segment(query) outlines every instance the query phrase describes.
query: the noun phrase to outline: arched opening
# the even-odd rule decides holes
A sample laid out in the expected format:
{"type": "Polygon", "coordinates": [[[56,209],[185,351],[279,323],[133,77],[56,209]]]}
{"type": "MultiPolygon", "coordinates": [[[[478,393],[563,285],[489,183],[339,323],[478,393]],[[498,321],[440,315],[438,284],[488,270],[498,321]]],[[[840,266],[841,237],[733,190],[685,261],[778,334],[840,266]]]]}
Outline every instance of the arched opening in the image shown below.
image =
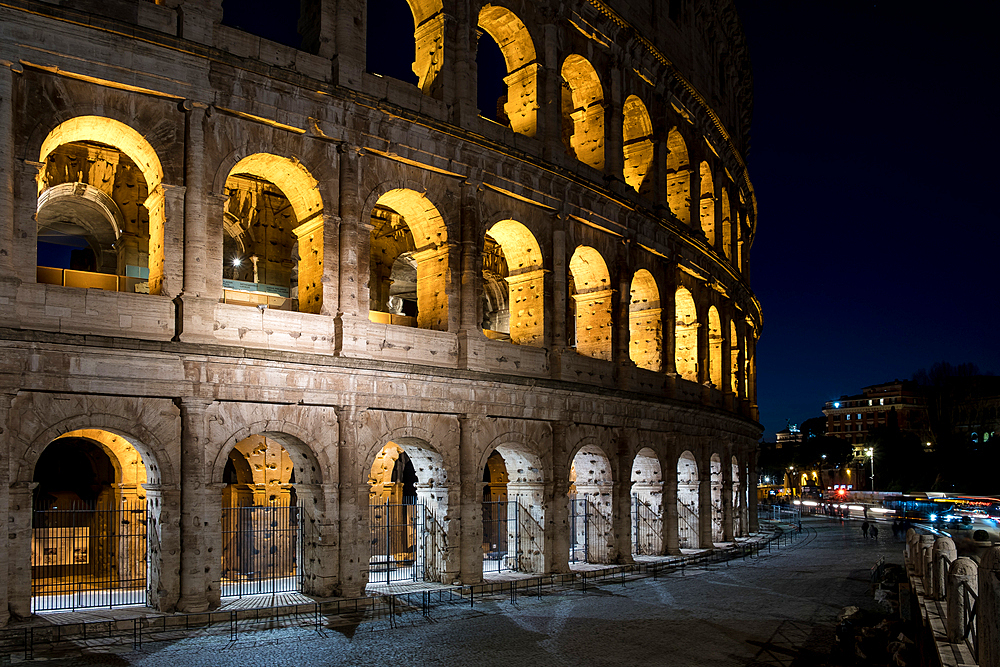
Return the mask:
{"type": "Polygon", "coordinates": [[[612,293],[608,269],[599,252],[589,246],[578,246],[571,259],[569,265],[569,278],[568,282],[573,326],[572,339],[577,352],[582,355],[598,359],[611,360],[611,333],[612,329],[611,302],[612,293]]]}
{"type": "Polygon", "coordinates": [[[73,287],[159,294],[163,280],[163,230],[164,216],[161,166],[154,150],[135,130],[115,120],[96,116],[71,118],[54,129],[42,144],[39,161],[44,164],[38,176],[37,231],[37,280],[41,283],[73,287]]]}
{"type": "Polygon", "coordinates": [[[480,37],[477,53],[479,100],[480,113],[490,118],[495,111],[497,122],[511,127],[516,133],[534,137],[537,127],[537,75],[538,67],[535,50],[530,34],[519,18],[507,9],[499,6],[487,5],[480,11],[478,24],[486,38],[480,37]],[[500,56],[500,61],[495,63],[497,52],[500,56]],[[501,81],[495,81],[498,75],[503,77],[501,81]]]}
{"type": "Polygon", "coordinates": [[[447,532],[445,526],[448,503],[446,475],[443,466],[443,458],[424,441],[416,438],[402,438],[397,441],[387,442],[376,455],[369,474],[370,500],[370,533],[369,584],[386,584],[399,581],[441,581],[448,549],[447,532]]]}
{"type": "Polygon", "coordinates": [[[678,514],[678,543],[680,548],[699,548],[699,485],[698,467],[694,455],[689,451],[684,451],[679,458],[677,466],[677,476],[678,488],[677,492],[678,514]]]}
{"type": "Polygon", "coordinates": [[[632,466],[631,482],[632,506],[632,549],[634,555],[657,556],[663,554],[662,537],[662,507],[663,499],[662,490],[663,484],[660,464],[656,455],[651,448],[643,448],[637,453],[632,466]]]}
{"type": "Polygon", "coordinates": [[[604,146],[604,105],[603,90],[598,75],[589,61],[577,54],[571,54],[565,59],[561,71],[563,83],[562,88],[562,135],[564,144],[571,155],[582,162],[602,171],[605,163],[604,146]]]}
{"type": "Polygon", "coordinates": [[[222,512],[221,595],[225,597],[299,591],[303,589],[304,564],[303,551],[304,544],[303,535],[304,519],[296,488],[295,465],[288,451],[274,439],[258,434],[240,440],[229,453],[223,476],[222,512]]]}
{"type": "Polygon", "coordinates": [[[721,200],[722,232],[722,244],[724,255],[727,260],[731,260],[732,254],[732,224],[731,207],[728,190],[723,189],[721,200]]]}
{"type": "Polygon", "coordinates": [[[691,171],[687,148],[683,138],[676,127],[668,133],[666,163],[665,167],[666,175],[666,193],[668,205],[671,212],[681,223],[689,225],[691,221],[690,215],[691,203],[691,171]]]}
{"type": "Polygon", "coordinates": [[[710,460],[711,506],[712,506],[712,541],[717,543],[723,541],[723,509],[722,496],[723,486],[721,457],[717,454],[713,454],[710,460]]]}
{"type": "Polygon", "coordinates": [[[741,482],[740,469],[737,457],[733,455],[731,463],[732,485],[732,500],[733,526],[733,532],[734,536],[744,536],[744,521],[745,503],[742,491],[741,482]]]}
{"type": "Polygon", "coordinates": [[[735,320],[730,320],[730,349],[731,389],[732,393],[739,397],[741,384],[740,377],[739,356],[740,348],[735,320]]]}
{"type": "Polygon", "coordinates": [[[367,0],[366,51],[366,69],[370,72],[416,84],[424,94],[435,94],[440,88],[439,75],[444,59],[444,19],[442,0],[367,0]],[[407,52],[406,44],[413,44],[414,59],[410,64],[401,56],[407,52]]]}
{"type": "Polygon", "coordinates": [[[699,324],[694,300],[690,292],[685,287],[679,287],[675,295],[675,365],[677,374],[682,378],[694,382],[698,382],[697,343],[697,331],[699,324]]]}
{"type": "Polygon", "coordinates": [[[708,324],[709,326],[708,337],[709,352],[708,356],[710,381],[714,387],[722,390],[723,362],[722,356],[723,348],[723,335],[720,316],[716,306],[710,306],[708,313],[708,324]]]}
{"type": "Polygon", "coordinates": [[[370,254],[370,318],[373,322],[438,330],[448,330],[448,261],[447,230],[439,212],[424,195],[408,189],[393,189],[382,195],[371,211],[370,254]]]}
{"type": "Polygon", "coordinates": [[[574,457],[570,471],[570,562],[609,563],[614,547],[614,539],[612,523],[612,476],[610,462],[599,446],[587,443],[574,457]]]}
{"type": "Polygon", "coordinates": [[[662,323],[660,302],[658,290],[655,280],[650,272],[642,268],[635,273],[631,284],[629,310],[629,357],[638,367],[657,372],[662,369],[662,323]]]}
{"type": "Polygon", "coordinates": [[[716,235],[715,201],[713,177],[708,163],[703,161],[700,166],[700,184],[701,188],[700,203],[700,219],[702,231],[705,235],[710,246],[715,247],[716,235]]]}
{"type": "Polygon", "coordinates": [[[501,445],[494,450],[487,459],[483,472],[483,504],[482,508],[484,572],[518,571],[544,573],[544,482],[538,457],[520,446],[512,445],[501,445]]]}
{"type": "Polygon", "coordinates": [[[624,178],[627,184],[640,193],[644,193],[649,189],[645,185],[647,180],[647,176],[653,157],[652,124],[645,106],[637,96],[633,95],[627,98],[623,110],[624,166],[624,178]]]}
{"type": "Polygon", "coordinates": [[[316,181],[298,161],[274,155],[257,153],[242,159],[232,169],[225,183],[226,200],[223,224],[223,299],[225,303],[258,306],[319,314],[322,305],[323,229],[323,208],[316,181]]]}
{"type": "Polygon", "coordinates": [[[148,511],[144,486],[148,479],[146,464],[134,446],[123,437],[100,429],[84,429],[67,433],[53,440],[41,454],[35,466],[33,480],[37,485],[34,490],[31,542],[31,609],[37,611],[147,604],[149,584],[154,573],[150,568],[149,534],[155,532],[160,510],[148,511]]]}
{"type": "Polygon", "coordinates": [[[482,298],[483,310],[482,329],[489,338],[505,339],[520,345],[540,346],[544,345],[544,274],[540,248],[534,236],[527,227],[513,220],[503,220],[493,225],[485,237],[482,264],[483,288],[482,298]]]}

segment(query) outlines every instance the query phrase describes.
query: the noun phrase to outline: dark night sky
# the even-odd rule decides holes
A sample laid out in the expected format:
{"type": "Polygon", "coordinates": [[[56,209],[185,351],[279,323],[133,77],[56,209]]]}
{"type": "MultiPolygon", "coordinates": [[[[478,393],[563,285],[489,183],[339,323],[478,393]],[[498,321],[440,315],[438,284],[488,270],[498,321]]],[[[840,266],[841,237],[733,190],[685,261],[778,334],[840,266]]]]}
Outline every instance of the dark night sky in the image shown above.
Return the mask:
{"type": "MultiPolygon", "coordinates": [[[[820,415],[824,402],[883,381],[906,377],[939,361],[976,364],[983,372],[1000,373],[995,257],[998,253],[997,148],[998,91],[1000,3],[996,0],[860,2],[848,0],[736,0],[750,49],[754,75],[754,115],[748,164],[758,200],[758,230],[750,256],[752,285],[762,304],[764,325],[758,351],[758,400],[766,440],[786,424],[820,415]]],[[[414,82],[408,53],[400,59],[396,45],[412,43],[412,23],[405,0],[379,0],[381,25],[370,37],[369,69],[414,82]]],[[[226,0],[227,23],[298,47],[294,10],[286,17],[254,9],[268,0],[226,0]]],[[[499,89],[481,94],[480,109],[492,109],[499,89]]],[[[482,48],[481,56],[500,62],[499,52],[482,48]]]]}
{"type": "Polygon", "coordinates": [[[1000,17],[1000,2],[977,1],[948,4],[921,2],[741,1],[737,3],[749,45],[754,75],[754,111],[749,169],[758,199],[758,230],[750,257],[752,285],[762,303],[764,326],[758,350],[758,401],[767,440],[790,419],[794,423],[820,414],[825,401],[886,380],[907,378],[938,361],[976,364],[982,372],[1000,372],[996,283],[998,242],[997,184],[998,44],[994,31],[1000,17]]]}

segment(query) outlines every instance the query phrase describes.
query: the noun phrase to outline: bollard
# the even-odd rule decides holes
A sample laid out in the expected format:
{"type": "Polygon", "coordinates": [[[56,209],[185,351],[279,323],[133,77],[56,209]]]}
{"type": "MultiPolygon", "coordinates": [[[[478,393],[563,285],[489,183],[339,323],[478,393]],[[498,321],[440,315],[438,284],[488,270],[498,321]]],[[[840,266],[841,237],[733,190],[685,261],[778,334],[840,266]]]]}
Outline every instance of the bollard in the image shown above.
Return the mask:
{"type": "Polygon", "coordinates": [[[919,535],[913,528],[909,528],[906,532],[904,554],[905,562],[907,566],[914,567],[914,562],[915,544],[919,542],[919,535]]]}
{"type": "Polygon", "coordinates": [[[978,666],[983,667],[1000,667],[1000,578],[1000,547],[992,547],[985,552],[981,558],[977,575],[978,579],[977,625],[978,651],[978,666]]]}
{"type": "Polygon", "coordinates": [[[953,540],[948,537],[941,537],[936,540],[933,545],[929,596],[933,599],[938,600],[945,599],[947,575],[950,563],[957,558],[957,551],[953,540]]]}
{"type": "Polygon", "coordinates": [[[920,535],[919,540],[915,554],[915,569],[917,574],[923,581],[925,593],[929,585],[928,578],[930,570],[929,565],[934,539],[934,535],[920,535]]]}
{"type": "Polygon", "coordinates": [[[963,583],[969,586],[973,591],[978,591],[978,567],[973,559],[966,557],[961,557],[953,561],[947,575],[946,610],[946,628],[949,641],[955,643],[963,642],[964,630],[964,617],[963,608],[964,602],[963,583]]]}

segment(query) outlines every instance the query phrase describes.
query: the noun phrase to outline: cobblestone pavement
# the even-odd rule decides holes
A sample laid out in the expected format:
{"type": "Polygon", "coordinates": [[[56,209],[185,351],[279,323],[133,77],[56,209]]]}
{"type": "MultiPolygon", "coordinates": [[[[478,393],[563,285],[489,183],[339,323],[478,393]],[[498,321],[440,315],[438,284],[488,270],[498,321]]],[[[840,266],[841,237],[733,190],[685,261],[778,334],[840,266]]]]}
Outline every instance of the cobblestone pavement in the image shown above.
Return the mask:
{"type": "Polygon", "coordinates": [[[891,530],[882,531],[879,544],[863,539],[858,524],[807,518],[801,539],[754,559],[694,568],[653,579],[603,584],[583,590],[549,591],[541,596],[478,602],[474,609],[464,604],[434,607],[426,617],[417,610],[390,618],[339,619],[323,628],[283,627],[241,633],[235,642],[228,635],[198,636],[144,644],[139,652],[120,648],[116,653],[91,653],[44,661],[54,667],[66,665],[187,667],[195,665],[283,667],[347,665],[547,666],[663,665],[814,666],[838,664],[829,657],[837,614],[846,605],[874,606],[868,591],[869,569],[880,554],[890,562],[901,562],[902,542],[892,541],[891,530]]]}

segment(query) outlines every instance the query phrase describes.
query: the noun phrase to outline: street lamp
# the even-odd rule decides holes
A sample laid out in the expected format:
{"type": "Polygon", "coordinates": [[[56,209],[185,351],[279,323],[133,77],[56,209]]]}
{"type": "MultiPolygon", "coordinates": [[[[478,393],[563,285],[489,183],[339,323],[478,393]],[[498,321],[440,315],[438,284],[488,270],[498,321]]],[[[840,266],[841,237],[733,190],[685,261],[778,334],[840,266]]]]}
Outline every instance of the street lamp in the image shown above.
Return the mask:
{"type": "Polygon", "coordinates": [[[865,454],[870,458],[871,466],[871,489],[874,493],[874,447],[870,447],[865,450],[865,454]]]}

